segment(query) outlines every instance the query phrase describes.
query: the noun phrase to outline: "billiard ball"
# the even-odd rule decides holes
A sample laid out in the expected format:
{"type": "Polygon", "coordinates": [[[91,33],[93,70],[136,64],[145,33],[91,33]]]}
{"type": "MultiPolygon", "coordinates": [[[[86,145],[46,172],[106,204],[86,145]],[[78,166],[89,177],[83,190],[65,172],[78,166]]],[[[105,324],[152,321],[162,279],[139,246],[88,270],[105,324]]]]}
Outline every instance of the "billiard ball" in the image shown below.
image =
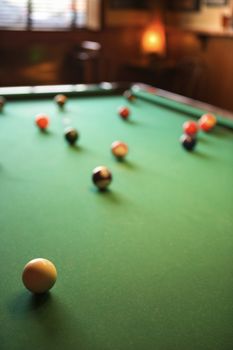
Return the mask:
{"type": "Polygon", "coordinates": [[[0,96],[0,113],[3,109],[5,104],[5,98],[2,96],[0,96]]]}
{"type": "Polygon", "coordinates": [[[109,169],[105,166],[97,166],[93,171],[92,176],[92,180],[93,182],[99,190],[106,190],[107,188],[110,184],[112,180],[112,175],[109,169]]]}
{"type": "Polygon", "coordinates": [[[49,117],[47,115],[43,114],[39,114],[35,117],[35,121],[36,125],[40,128],[38,129],[44,130],[48,127],[49,123],[49,117]]]}
{"type": "Polygon", "coordinates": [[[114,156],[118,159],[121,160],[126,156],[128,152],[128,148],[127,144],[121,141],[114,141],[111,146],[111,151],[114,156]]]}
{"type": "Polygon", "coordinates": [[[63,108],[67,100],[67,97],[66,96],[62,94],[57,94],[59,95],[56,95],[54,99],[56,103],[58,106],[58,107],[63,108]]]}
{"type": "Polygon", "coordinates": [[[118,113],[122,119],[127,120],[130,114],[130,112],[129,108],[128,108],[124,106],[123,106],[118,109],[118,113]]]}
{"type": "Polygon", "coordinates": [[[182,145],[187,151],[191,151],[194,150],[195,147],[197,142],[196,138],[186,134],[185,134],[181,136],[180,141],[182,145]]]}
{"type": "Polygon", "coordinates": [[[184,133],[191,136],[195,136],[197,134],[198,130],[198,124],[194,121],[186,121],[183,125],[183,129],[184,133]]]}
{"type": "Polygon", "coordinates": [[[78,132],[75,128],[69,127],[65,130],[65,131],[64,135],[66,140],[69,144],[73,146],[75,144],[79,137],[79,133],[78,132]]]}
{"type": "Polygon", "coordinates": [[[213,129],[217,123],[217,121],[216,117],[212,114],[207,113],[202,115],[198,122],[200,129],[206,132],[207,132],[213,129]]]}
{"type": "Polygon", "coordinates": [[[151,94],[155,94],[156,96],[157,92],[157,88],[152,87],[148,86],[150,87],[146,87],[145,90],[146,91],[151,94]]]}
{"type": "Polygon", "coordinates": [[[55,265],[50,261],[46,259],[42,258],[37,258],[28,262],[24,267],[22,275],[22,280],[25,287],[30,291],[37,294],[44,293],[48,291],[52,288],[56,281],[57,277],[57,271],[55,265]]]}
{"type": "Polygon", "coordinates": [[[135,97],[130,90],[126,90],[123,94],[123,95],[128,101],[133,102],[135,99],[135,97]]]}

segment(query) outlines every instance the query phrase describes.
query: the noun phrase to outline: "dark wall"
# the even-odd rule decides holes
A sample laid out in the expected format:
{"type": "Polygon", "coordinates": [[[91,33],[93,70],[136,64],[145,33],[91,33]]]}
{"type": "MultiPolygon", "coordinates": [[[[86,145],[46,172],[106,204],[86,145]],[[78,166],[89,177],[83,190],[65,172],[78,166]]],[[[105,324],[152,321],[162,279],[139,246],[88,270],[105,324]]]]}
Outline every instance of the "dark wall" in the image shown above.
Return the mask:
{"type": "Polygon", "coordinates": [[[147,18],[143,11],[143,18],[139,11],[139,24],[127,25],[127,15],[122,23],[122,13],[120,13],[119,25],[111,26],[111,18],[117,23],[117,16],[111,17],[104,29],[98,32],[84,30],[69,32],[22,32],[0,31],[0,86],[46,84],[79,83],[88,83],[102,81],[132,80],[136,81],[141,80],[178,93],[233,111],[232,87],[233,83],[233,36],[203,34],[180,30],[176,27],[167,27],[167,60],[173,62],[172,69],[166,70],[159,81],[153,78],[150,72],[137,74],[135,70],[132,76],[126,73],[129,62],[143,59],[140,45],[143,32],[146,26],[147,18]],[[96,41],[102,45],[98,57],[91,60],[71,60],[70,58],[79,45],[86,40],[96,41]],[[140,22],[144,18],[144,25],[140,22]]]}
{"type": "Polygon", "coordinates": [[[142,28],[135,27],[133,28],[122,27],[118,28],[111,28],[97,32],[86,31],[66,32],[12,32],[8,31],[0,33],[1,37],[0,60],[0,86],[13,85],[38,84],[52,84],[56,83],[83,82],[83,76],[82,67],[86,66],[89,68],[87,60],[77,60],[76,72],[71,65],[69,59],[70,55],[77,49],[83,41],[88,40],[99,42],[101,46],[96,68],[99,70],[99,80],[117,80],[118,72],[119,67],[133,57],[140,55],[140,38],[142,34],[142,28]]]}
{"type": "Polygon", "coordinates": [[[233,111],[233,100],[232,96],[233,76],[233,36],[226,33],[219,34],[185,31],[175,28],[170,28],[167,33],[168,46],[169,50],[168,54],[176,61],[182,73],[186,69],[190,69],[185,78],[181,76],[180,87],[175,88],[182,90],[177,92],[188,95],[193,98],[215,105],[219,107],[233,111]]]}

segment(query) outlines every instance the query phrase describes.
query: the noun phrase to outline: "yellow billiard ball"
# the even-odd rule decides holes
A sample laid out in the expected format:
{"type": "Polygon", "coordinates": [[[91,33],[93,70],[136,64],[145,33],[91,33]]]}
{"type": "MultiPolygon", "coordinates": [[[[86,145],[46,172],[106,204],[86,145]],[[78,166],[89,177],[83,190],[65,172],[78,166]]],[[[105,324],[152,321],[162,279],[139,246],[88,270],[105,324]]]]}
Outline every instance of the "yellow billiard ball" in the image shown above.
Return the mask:
{"type": "Polygon", "coordinates": [[[199,124],[200,129],[201,129],[206,132],[207,132],[213,129],[217,123],[217,118],[212,114],[209,113],[202,115],[198,122],[199,124]]]}
{"type": "Polygon", "coordinates": [[[33,293],[44,293],[48,291],[52,288],[56,281],[57,277],[57,271],[55,265],[50,261],[46,259],[42,258],[38,258],[30,261],[24,267],[22,276],[22,280],[26,288],[33,293]]]}

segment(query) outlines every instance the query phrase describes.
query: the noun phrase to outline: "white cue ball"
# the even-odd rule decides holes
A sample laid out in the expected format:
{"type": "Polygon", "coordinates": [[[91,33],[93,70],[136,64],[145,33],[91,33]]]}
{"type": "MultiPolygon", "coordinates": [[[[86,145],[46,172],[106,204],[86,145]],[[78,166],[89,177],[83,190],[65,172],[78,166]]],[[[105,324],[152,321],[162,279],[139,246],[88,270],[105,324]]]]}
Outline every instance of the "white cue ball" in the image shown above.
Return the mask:
{"type": "Polygon", "coordinates": [[[23,270],[22,279],[24,284],[27,289],[33,293],[44,293],[51,289],[55,283],[57,278],[57,271],[55,265],[50,261],[46,259],[42,258],[38,258],[30,261],[26,264],[23,270]]]}

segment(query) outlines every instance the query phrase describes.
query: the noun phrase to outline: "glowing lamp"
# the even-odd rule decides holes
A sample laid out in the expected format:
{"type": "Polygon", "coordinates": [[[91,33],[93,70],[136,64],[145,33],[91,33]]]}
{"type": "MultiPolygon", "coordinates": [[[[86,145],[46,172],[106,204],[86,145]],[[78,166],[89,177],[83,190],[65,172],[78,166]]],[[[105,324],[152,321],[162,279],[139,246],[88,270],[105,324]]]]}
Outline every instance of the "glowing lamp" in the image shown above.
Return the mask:
{"type": "Polygon", "coordinates": [[[146,54],[150,54],[154,55],[163,56],[165,53],[166,46],[164,29],[163,29],[162,25],[153,25],[146,29],[143,35],[142,40],[142,51],[146,54]]]}

